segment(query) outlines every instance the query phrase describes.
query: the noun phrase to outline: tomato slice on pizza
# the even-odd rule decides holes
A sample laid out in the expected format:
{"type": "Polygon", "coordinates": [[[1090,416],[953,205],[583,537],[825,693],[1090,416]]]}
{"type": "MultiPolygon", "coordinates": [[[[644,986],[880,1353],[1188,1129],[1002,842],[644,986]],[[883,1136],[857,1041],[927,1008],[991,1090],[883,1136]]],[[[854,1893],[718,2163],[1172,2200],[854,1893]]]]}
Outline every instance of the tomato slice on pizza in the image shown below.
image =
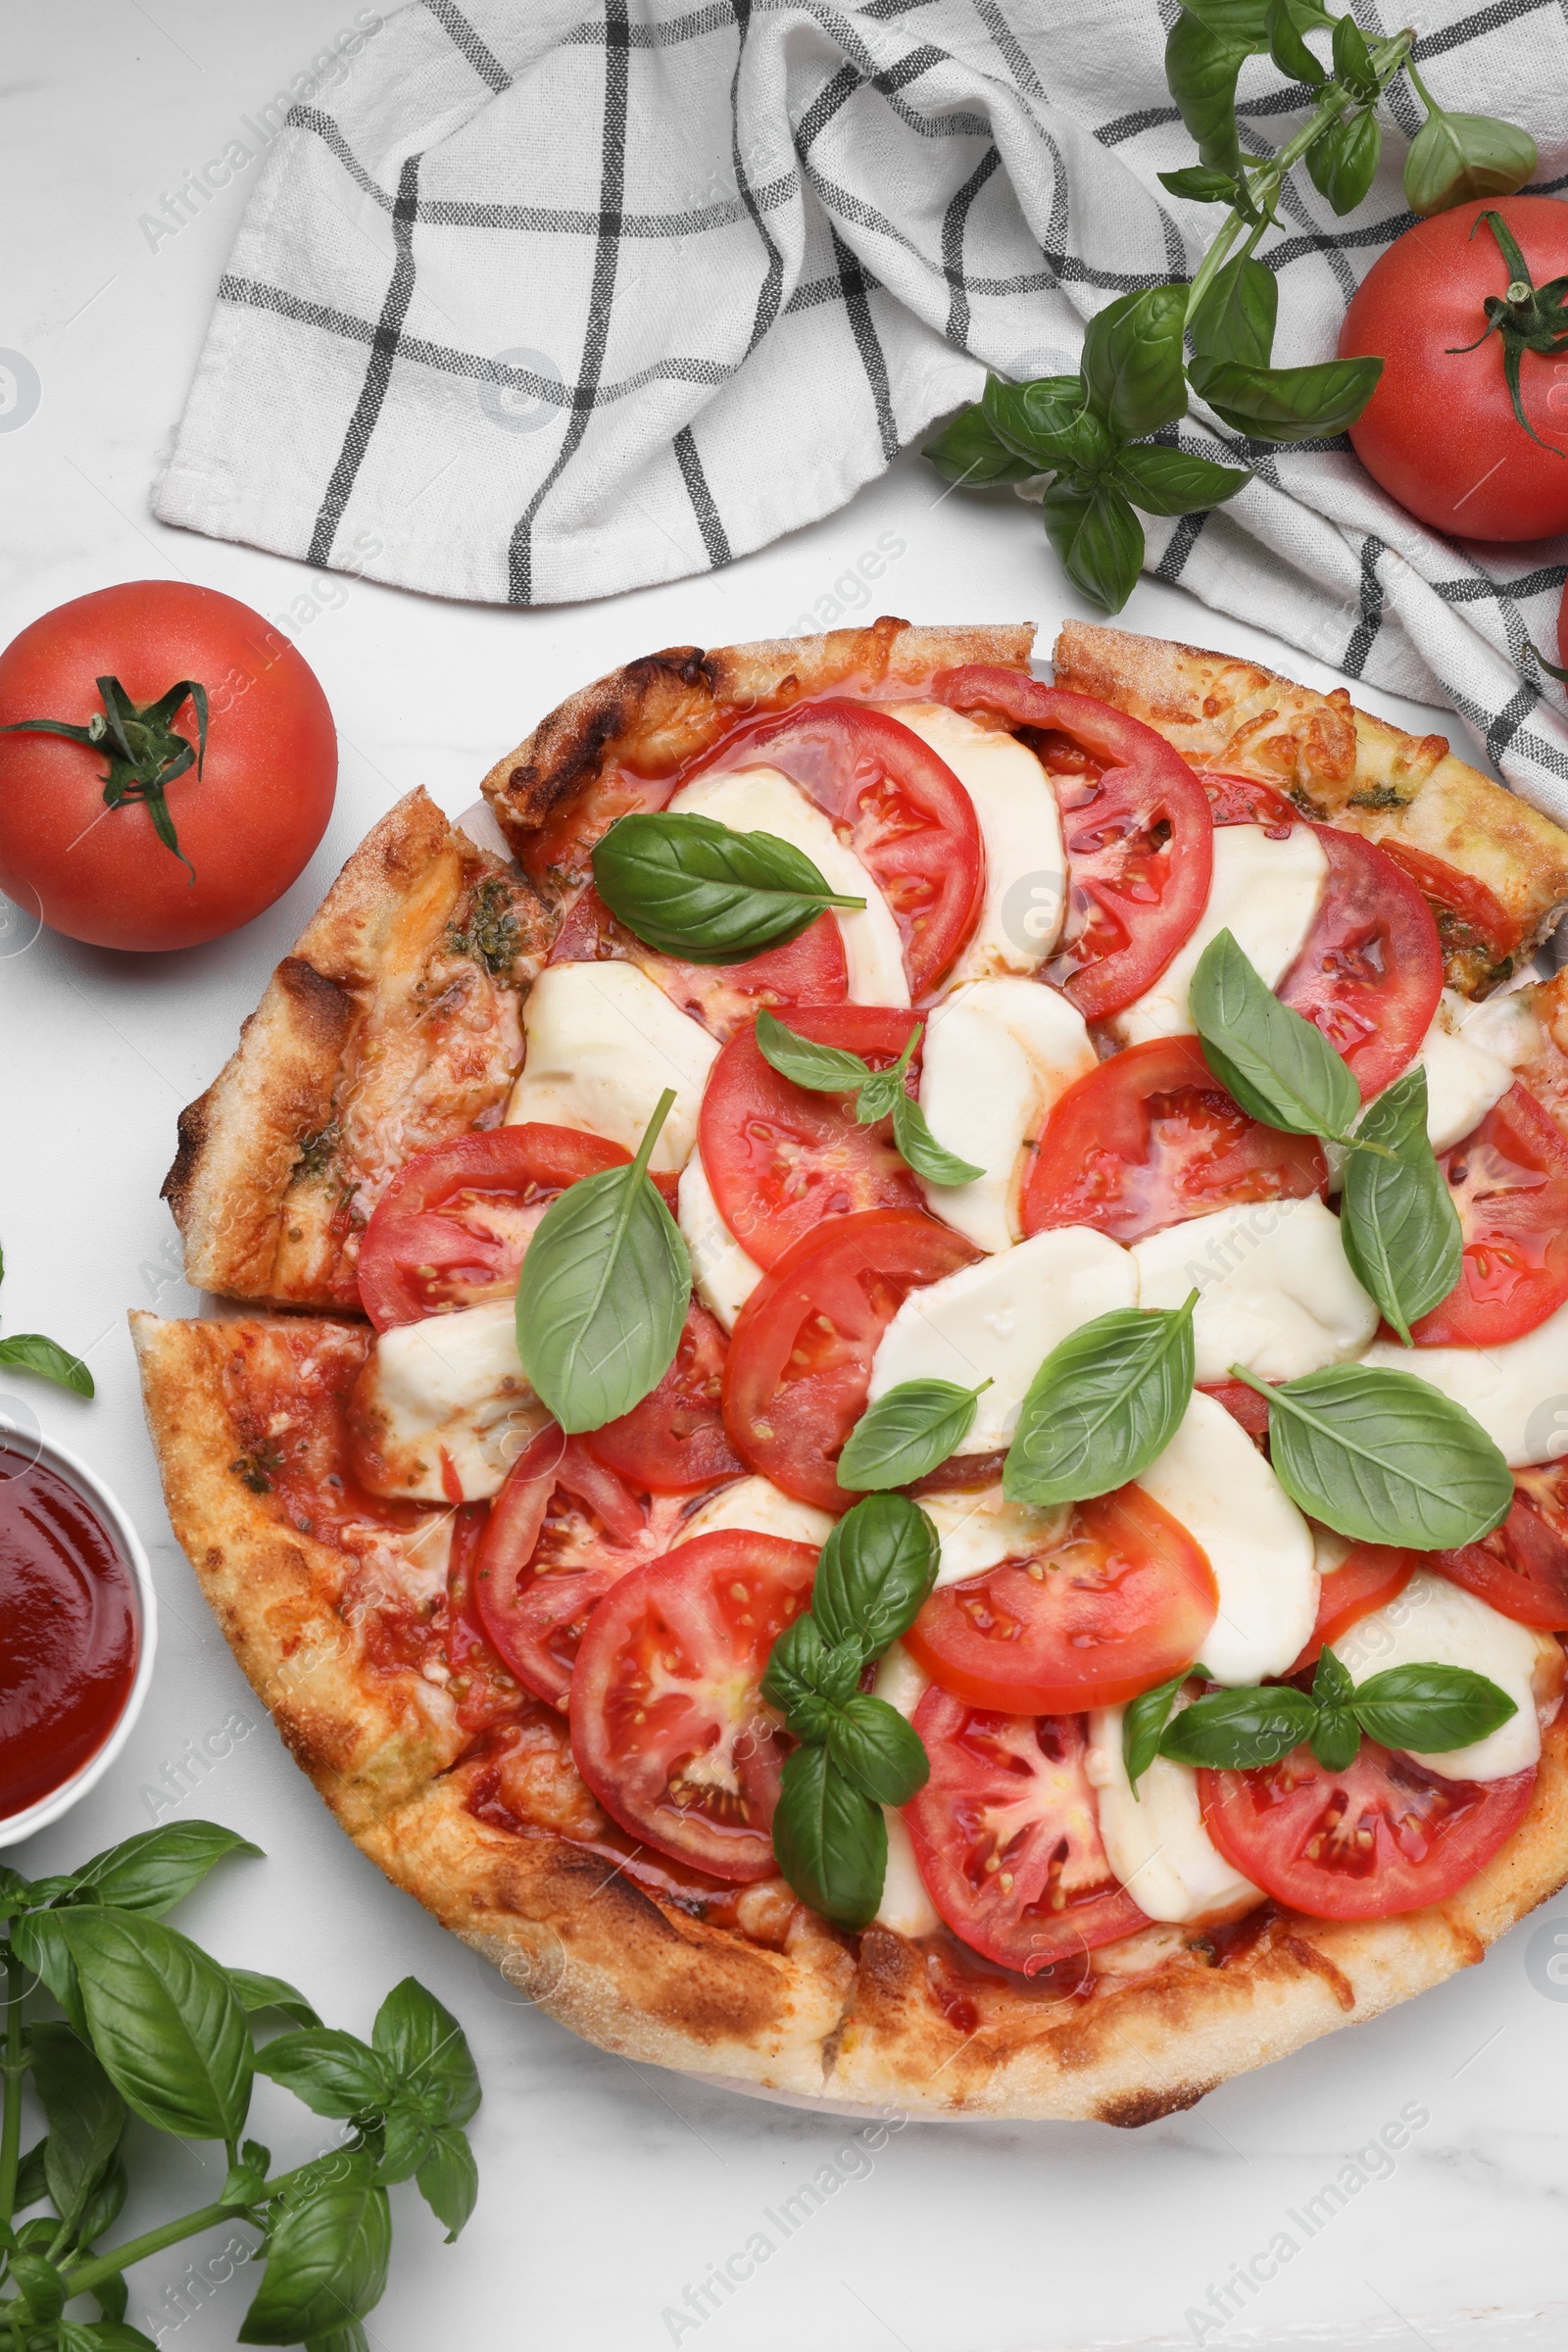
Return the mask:
{"type": "Polygon", "coordinates": [[[1410,1328],[1417,1347],[1494,1347],[1532,1332],[1568,1299],[1568,1138],[1524,1087],[1516,1084],[1488,1113],[1474,1133],[1443,1155],[1443,1165],[1463,1234],[1463,1268],[1455,1290],[1410,1328]]]}
{"type": "Polygon", "coordinates": [[[1367,1101],[1393,1082],[1412,1061],[1436,1014],[1445,975],[1436,922],[1419,890],[1386,853],[1362,837],[1328,824],[1313,828],[1328,859],[1328,875],[1317,914],[1297,958],[1275,991],[1281,1001],[1313,1022],[1344,1056],[1367,1101]]]}
{"type": "Polygon", "coordinates": [[[551,963],[612,960],[635,961],[686,1012],[723,1042],[754,1019],[760,1005],[779,1012],[792,1006],[842,1004],[848,993],[848,972],[842,937],[831,913],[822,914],[794,940],[732,966],[696,964],[657,953],[615,920],[591,883],[581,891],[562,924],[549,957],[551,963]]]}

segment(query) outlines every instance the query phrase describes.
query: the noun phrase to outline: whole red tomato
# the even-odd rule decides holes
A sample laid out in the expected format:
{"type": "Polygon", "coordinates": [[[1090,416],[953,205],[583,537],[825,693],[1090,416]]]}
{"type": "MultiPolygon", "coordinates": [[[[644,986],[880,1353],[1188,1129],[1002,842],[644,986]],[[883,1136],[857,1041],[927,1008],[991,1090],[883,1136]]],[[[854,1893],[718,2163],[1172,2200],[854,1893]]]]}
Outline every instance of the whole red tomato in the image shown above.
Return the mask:
{"type": "Polygon", "coordinates": [[[183,583],[143,581],[109,588],[64,604],[27,626],[0,656],[0,729],[41,719],[92,734],[89,742],[51,732],[0,732],[0,891],[56,930],[96,945],[145,952],[189,946],[225,934],[269,906],[300,874],[323,834],[333,805],[337,764],[335,729],[324,693],[301,655],[259,613],[221,593],[183,583]],[[205,690],[208,739],[201,754],[198,698],[172,691],[189,683],[205,690]]]}
{"type": "Polygon", "coordinates": [[[1536,440],[1515,416],[1505,373],[1504,336],[1488,328],[1487,297],[1508,298],[1512,270],[1484,213],[1495,212],[1510,231],[1538,290],[1568,270],[1568,204],[1545,197],[1519,195],[1459,206],[1410,227],[1374,265],[1349,304],[1338,345],[1341,356],[1381,356],[1385,369],[1365,412],[1348,432],[1357,454],[1374,479],[1415,516],[1448,535],[1484,541],[1533,540],[1568,530],[1568,360],[1528,348],[1520,350],[1519,399],[1536,440]]]}

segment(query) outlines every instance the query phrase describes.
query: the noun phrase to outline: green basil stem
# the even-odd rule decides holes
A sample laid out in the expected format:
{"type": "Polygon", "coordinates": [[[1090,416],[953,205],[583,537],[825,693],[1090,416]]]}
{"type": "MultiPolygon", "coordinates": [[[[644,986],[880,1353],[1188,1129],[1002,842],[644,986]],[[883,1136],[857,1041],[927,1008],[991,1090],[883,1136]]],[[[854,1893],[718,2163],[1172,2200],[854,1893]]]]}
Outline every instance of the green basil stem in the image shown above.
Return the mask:
{"type": "Polygon", "coordinates": [[[285,2196],[291,2188],[307,2179],[322,2161],[319,2157],[263,2183],[259,2190],[241,2200],[220,2200],[145,2233],[66,2272],[67,2300],[82,2292],[93,2291],[100,2282],[143,2259],[221,2222],[250,2215],[254,2208],[285,2196]]]}
{"type": "Polygon", "coordinates": [[[22,2006],[24,1995],[23,1972],[19,1963],[7,1953],[6,2026],[3,2087],[3,2123],[0,2127],[0,2224],[9,2229],[14,2211],[19,2162],[23,2096],[22,2006]]]}
{"type": "MultiPolygon", "coordinates": [[[[1244,227],[1250,227],[1243,253],[1250,255],[1269,221],[1284,176],[1330,123],[1360,101],[1344,85],[1336,83],[1325,92],[1297,133],[1271,159],[1246,177],[1249,196],[1260,218],[1250,225],[1234,208],[1203,258],[1190,285],[1186,317],[1189,324],[1215,275],[1229,259],[1244,227]]],[[[1370,59],[1380,89],[1407,60],[1417,36],[1408,28],[1384,41],[1370,44],[1370,59]]]]}

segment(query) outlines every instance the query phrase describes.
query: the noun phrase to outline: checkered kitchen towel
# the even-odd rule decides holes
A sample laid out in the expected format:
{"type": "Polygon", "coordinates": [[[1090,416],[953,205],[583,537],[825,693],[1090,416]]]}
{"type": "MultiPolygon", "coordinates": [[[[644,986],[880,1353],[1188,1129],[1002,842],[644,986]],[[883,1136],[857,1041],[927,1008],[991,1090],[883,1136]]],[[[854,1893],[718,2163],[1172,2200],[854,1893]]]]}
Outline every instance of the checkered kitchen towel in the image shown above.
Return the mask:
{"type": "MultiPolygon", "coordinates": [[[[521,606],[590,598],[716,566],[838,507],[937,417],[977,394],[988,367],[1014,378],[1075,368],[1084,319],[1117,292],[1191,273],[1218,215],[1164,194],[1154,173],[1194,158],[1159,64],[1173,0],[422,0],[369,25],[286,117],[238,235],[157,512],[167,520],[428,592],[521,606]]],[[[1151,568],[1346,671],[1456,710],[1522,793],[1568,820],[1568,727],[1517,668],[1526,634],[1550,652],[1568,541],[1480,555],[1428,533],[1371,486],[1344,442],[1276,451],[1190,420],[1181,445],[1247,460],[1257,477],[1225,509],[1149,526],[1151,568]]],[[[1524,120],[1543,149],[1538,189],[1568,186],[1568,35],[1564,0],[1419,0],[1419,62],[1441,103],[1524,120]]],[[[1373,196],[1341,223],[1299,174],[1261,256],[1282,277],[1280,365],[1328,357],[1356,276],[1409,221],[1399,187],[1404,138],[1391,138],[1373,196]]],[[[1244,70],[1246,135],[1259,153],[1296,126],[1302,93],[1260,59],[1244,70]]],[[[1406,136],[1421,118],[1402,88],[1387,104],[1406,136]]],[[[1380,0],[1353,0],[1362,27],[1384,31],[1380,0]]]]}

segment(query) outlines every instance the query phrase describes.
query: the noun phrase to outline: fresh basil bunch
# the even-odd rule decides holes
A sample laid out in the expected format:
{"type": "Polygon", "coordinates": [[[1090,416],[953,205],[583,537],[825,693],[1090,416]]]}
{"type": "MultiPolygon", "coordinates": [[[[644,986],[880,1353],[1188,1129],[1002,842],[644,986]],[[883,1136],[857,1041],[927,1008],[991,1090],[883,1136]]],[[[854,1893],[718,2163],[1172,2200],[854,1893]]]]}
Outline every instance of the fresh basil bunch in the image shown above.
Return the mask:
{"type": "Polygon", "coordinates": [[[855,1505],[835,1526],[821,1548],[809,1612],[795,1621],[775,1642],[760,1690],[800,1743],[785,1761],[773,1828],[774,1851],[787,1882],[815,1911],[849,1929],[862,1928],[874,1917],[881,1899],[887,1863],[887,1832],[882,1806],[902,1806],[925,1784],[929,1768],[921,1742],[907,1720],[888,1702],[858,1689],[862,1672],[912,1621],[933,1586],[939,1558],[936,1533],[926,1515],[905,1496],[879,1493],[855,1505]]]}
{"type": "Polygon", "coordinates": [[[1171,445],[1192,391],[1244,442],[1285,443],[1335,436],[1360,416],[1382,370],[1378,359],[1336,360],[1293,368],[1272,366],[1279,282],[1253,251],[1277,218],[1288,174],[1300,160],[1336,214],[1348,214],[1368,196],[1382,148],[1376,104],[1400,68],[1407,70],[1430,117],[1406,157],[1405,189],[1412,209],[1424,214],[1524,185],[1536,168],[1535,142],[1513,125],[1439,110],[1410,65],[1411,30],[1369,42],[1349,15],[1335,18],[1316,0],[1186,0],[1168,35],[1164,64],[1168,88],[1199,150],[1199,164],[1158,174],[1170,193],[1193,202],[1224,205],[1228,213],[1192,280],[1137,290],[1113,299],[1086,327],[1081,372],[1012,386],[992,378],[980,403],[957,416],[924,452],[949,479],[977,489],[1048,476],[1042,503],[1046,529],[1068,574],[1088,597],[1112,612],[1125,605],[1145,557],[1140,513],[1166,515],[1209,508],[1239,491],[1250,474],[1171,445]],[[1239,75],[1250,57],[1265,54],[1301,88],[1308,118],[1273,158],[1244,155],[1236,120],[1239,75]],[[1330,34],[1329,57],[1314,53],[1307,36],[1330,34]]]}
{"type": "Polygon", "coordinates": [[[479,2083],[459,2023],[411,1977],[382,2002],[368,2044],[321,2025],[306,1999],[282,1980],[221,1965],[162,1919],[223,1856],[260,1850],[219,1825],[194,1820],[136,1835],[70,1873],[31,1882],[0,1866],[0,1955],[6,1970],[4,2121],[0,2131],[0,2340],[37,2352],[156,2352],[149,2337],[125,2322],[127,2267],[223,2221],[246,2221],[264,2232],[265,2271],[238,2334],[242,2343],[306,2345],[309,2352],[368,2352],[363,2321],[385,2289],[393,2226],[387,2186],[412,2178],[452,2240],[472,2212],[478,2179],[464,2128],[479,2106],[479,2083]],[[223,2144],[228,2168],[216,2194],[198,2210],[100,2251],[129,2192],[122,2136],[130,2114],[166,2133],[223,2144]],[[258,2072],[285,2084],[315,2112],[349,2126],[332,2151],[274,2176],[269,2150],[243,2133],[258,2072]],[[24,2155],[20,2148],[21,2100],[29,2074],[48,2131],[24,2155]],[[64,2019],[23,2016],[30,1984],[51,1993],[64,2019]],[[97,2300],[100,2320],[66,2321],[66,2303],[83,2293],[97,2300]],[[295,2027],[257,2047],[258,2022],[272,2014],[295,2027]]]}
{"type": "Polygon", "coordinates": [[[1290,1684],[1221,1690],[1198,1698],[1172,1718],[1175,1699],[1187,1677],[1179,1675],[1131,1702],[1123,1718],[1123,1756],[1133,1789],[1156,1753],[1190,1766],[1238,1771],[1271,1765],[1304,1742],[1327,1771],[1346,1772],[1355,1759],[1363,1736],[1389,1747],[1428,1754],[1451,1751],[1486,1738],[1517,1713],[1516,1702],[1489,1679],[1468,1669],[1436,1663],[1412,1663],[1384,1670],[1357,1687],[1331,1648],[1322,1650],[1310,1692],[1290,1684]]]}
{"type": "Polygon", "coordinates": [[[821,1045],[797,1034],[764,1007],[757,1015],[756,1042],[765,1060],[791,1082],[808,1091],[855,1094],[854,1112],[858,1123],[868,1125],[891,1116],[895,1143],[901,1154],[916,1175],[937,1186],[956,1186],[976,1180],[984,1171],[938,1144],[918,1103],[906,1092],[904,1081],[924,1025],[916,1024],[895,1065],[877,1073],[858,1055],[847,1050],[821,1045]]]}

